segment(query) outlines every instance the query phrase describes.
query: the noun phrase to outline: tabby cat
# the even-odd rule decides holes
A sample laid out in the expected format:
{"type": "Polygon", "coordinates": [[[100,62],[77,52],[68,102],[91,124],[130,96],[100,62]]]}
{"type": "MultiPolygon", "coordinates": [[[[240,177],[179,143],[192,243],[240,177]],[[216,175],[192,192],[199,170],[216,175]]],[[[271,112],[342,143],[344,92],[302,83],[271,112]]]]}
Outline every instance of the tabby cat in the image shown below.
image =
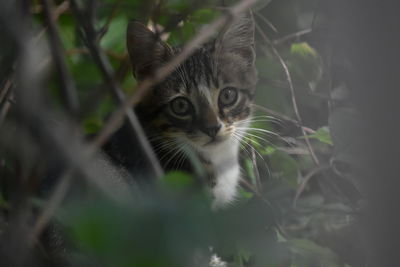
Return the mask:
{"type": "MultiPolygon", "coordinates": [[[[201,46],[163,81],[152,88],[136,107],[135,110],[154,149],[162,166],[166,170],[175,169],[192,171],[190,162],[187,158],[188,151],[194,151],[207,173],[213,198],[213,208],[221,208],[234,200],[240,178],[239,153],[239,147],[251,114],[251,105],[254,94],[257,77],[255,66],[254,31],[254,22],[251,14],[245,14],[233,20],[231,24],[214,40],[201,46]]],[[[127,44],[134,75],[139,82],[146,78],[151,77],[159,67],[165,64],[182,49],[178,47],[171,47],[166,43],[160,40],[157,35],[138,22],[134,21],[129,24],[127,32],[127,44]]]]}

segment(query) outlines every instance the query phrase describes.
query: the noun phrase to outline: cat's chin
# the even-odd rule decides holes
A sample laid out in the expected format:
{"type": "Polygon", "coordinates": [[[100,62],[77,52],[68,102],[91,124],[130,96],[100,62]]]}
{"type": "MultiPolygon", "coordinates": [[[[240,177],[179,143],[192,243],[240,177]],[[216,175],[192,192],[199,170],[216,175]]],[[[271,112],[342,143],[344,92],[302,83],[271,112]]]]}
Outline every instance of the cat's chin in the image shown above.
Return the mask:
{"type": "Polygon", "coordinates": [[[210,140],[206,142],[201,146],[205,147],[210,146],[214,146],[218,144],[228,140],[228,138],[221,137],[217,137],[217,138],[210,139],[210,140]]]}
{"type": "Polygon", "coordinates": [[[207,140],[209,141],[205,141],[193,143],[193,145],[199,152],[206,153],[211,153],[219,151],[227,146],[231,146],[233,144],[234,140],[228,137],[219,137],[221,138],[211,139],[207,140]]]}

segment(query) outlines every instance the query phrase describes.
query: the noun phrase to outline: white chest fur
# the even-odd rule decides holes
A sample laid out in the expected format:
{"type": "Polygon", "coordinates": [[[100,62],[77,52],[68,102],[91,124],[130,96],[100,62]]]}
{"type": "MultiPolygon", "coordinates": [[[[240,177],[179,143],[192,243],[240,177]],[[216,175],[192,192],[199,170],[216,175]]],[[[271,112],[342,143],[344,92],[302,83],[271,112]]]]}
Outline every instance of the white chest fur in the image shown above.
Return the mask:
{"type": "Polygon", "coordinates": [[[240,169],[238,160],[239,146],[238,141],[230,139],[221,143],[203,150],[203,157],[207,159],[212,165],[215,177],[215,184],[212,188],[212,193],[214,198],[213,203],[213,209],[218,209],[232,202],[235,198],[240,177],[240,169]]]}

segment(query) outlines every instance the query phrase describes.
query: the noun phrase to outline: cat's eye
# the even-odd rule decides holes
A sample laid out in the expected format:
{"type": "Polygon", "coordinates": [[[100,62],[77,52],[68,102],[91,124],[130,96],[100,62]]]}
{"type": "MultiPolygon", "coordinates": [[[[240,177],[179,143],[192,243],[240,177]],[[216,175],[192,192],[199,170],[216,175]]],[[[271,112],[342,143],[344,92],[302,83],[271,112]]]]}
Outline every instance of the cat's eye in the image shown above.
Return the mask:
{"type": "Polygon", "coordinates": [[[225,87],[220,93],[219,97],[219,101],[220,105],[227,107],[227,106],[231,106],[236,103],[236,102],[238,98],[238,91],[236,88],[232,87],[225,87]]]}
{"type": "Polygon", "coordinates": [[[184,97],[177,97],[170,102],[170,107],[173,113],[178,116],[185,116],[189,114],[190,114],[192,108],[191,104],[188,99],[187,99],[184,97]]]}

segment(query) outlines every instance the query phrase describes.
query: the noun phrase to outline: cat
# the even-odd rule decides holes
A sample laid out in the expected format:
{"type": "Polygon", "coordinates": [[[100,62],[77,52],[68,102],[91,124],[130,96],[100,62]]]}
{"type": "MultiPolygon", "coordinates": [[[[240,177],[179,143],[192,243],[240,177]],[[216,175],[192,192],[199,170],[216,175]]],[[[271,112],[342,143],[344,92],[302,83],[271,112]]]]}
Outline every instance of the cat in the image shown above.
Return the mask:
{"type": "MultiPolygon", "coordinates": [[[[136,106],[135,111],[160,162],[165,170],[175,169],[193,172],[190,162],[187,158],[188,151],[194,151],[207,173],[209,185],[213,199],[212,205],[214,209],[224,208],[235,200],[240,179],[239,148],[249,120],[257,79],[257,72],[255,66],[254,21],[250,12],[234,18],[231,22],[217,38],[201,46],[165,79],[149,90],[136,106]]],[[[145,26],[137,21],[133,21],[128,24],[127,35],[127,46],[134,75],[138,82],[150,77],[162,66],[181,51],[181,47],[171,47],[145,26]]],[[[108,151],[125,150],[125,155],[111,153],[111,157],[118,163],[133,171],[137,171],[134,166],[137,157],[129,158],[128,151],[132,150],[123,141],[128,135],[126,127],[122,127],[111,140],[108,146],[108,151]]]]}

